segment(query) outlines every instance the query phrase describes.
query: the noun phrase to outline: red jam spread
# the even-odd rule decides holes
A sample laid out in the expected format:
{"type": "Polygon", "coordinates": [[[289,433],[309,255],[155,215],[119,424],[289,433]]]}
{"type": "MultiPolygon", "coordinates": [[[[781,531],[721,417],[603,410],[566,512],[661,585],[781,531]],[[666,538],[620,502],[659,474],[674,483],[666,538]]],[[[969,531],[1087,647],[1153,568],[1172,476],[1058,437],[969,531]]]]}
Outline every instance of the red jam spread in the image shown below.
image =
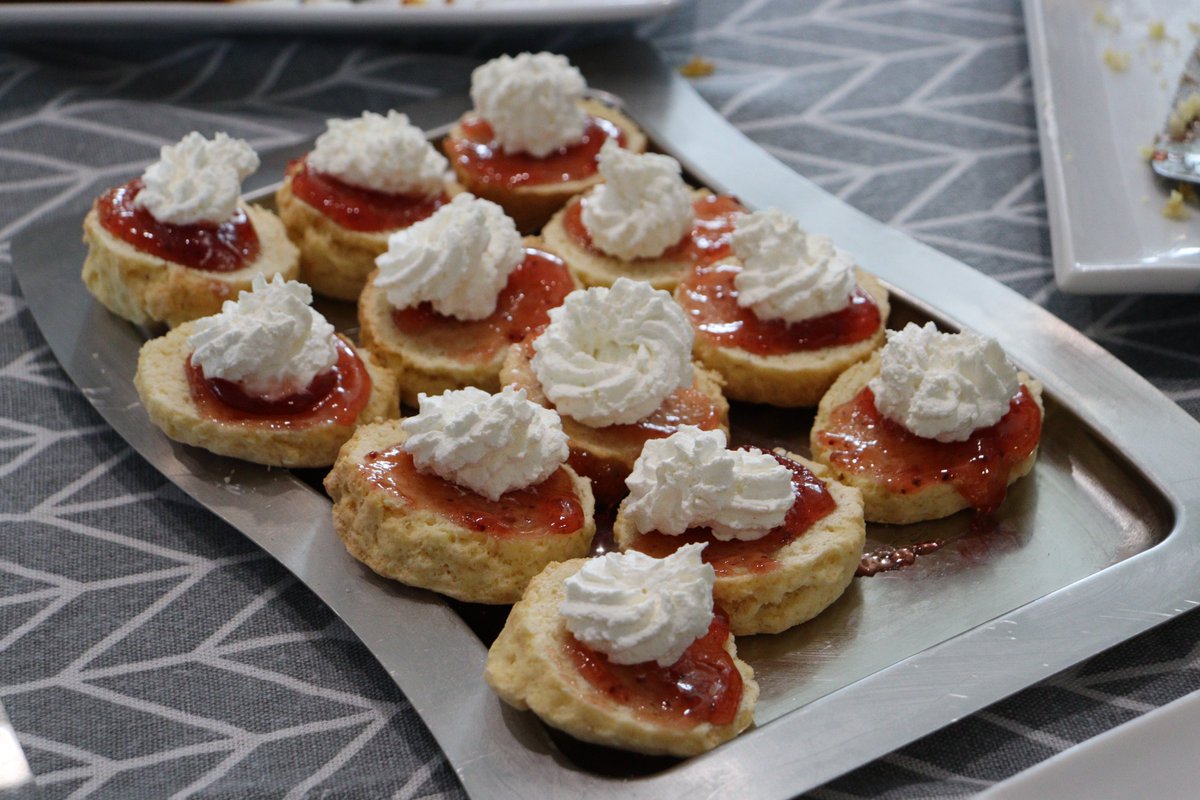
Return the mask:
{"type": "Polygon", "coordinates": [[[411,308],[392,310],[392,319],[398,330],[407,335],[418,338],[425,344],[463,360],[486,361],[511,344],[522,341],[531,331],[549,323],[549,309],[559,306],[575,286],[562,260],[547,252],[526,247],[524,260],[510,276],[507,284],[498,296],[496,309],[490,316],[481,320],[465,321],[439,314],[427,302],[411,308]]]}
{"type": "Polygon", "coordinates": [[[510,187],[569,182],[591,177],[597,173],[596,157],[605,141],[613,137],[621,145],[625,145],[625,135],[615,123],[597,116],[588,116],[581,140],[576,144],[565,146],[543,157],[521,152],[511,153],[504,151],[494,140],[494,133],[489,123],[474,115],[468,115],[461,124],[462,138],[448,137],[443,144],[448,158],[467,172],[477,184],[510,187]]]}
{"type": "Polygon", "coordinates": [[[494,501],[438,476],[420,472],[408,452],[397,446],[384,451],[371,451],[360,468],[371,483],[404,498],[416,507],[429,509],[464,528],[502,537],[573,533],[584,526],[585,516],[570,476],[561,467],[543,482],[527,488],[507,492],[494,501]]]}
{"type": "Polygon", "coordinates": [[[848,306],[840,311],[795,323],[778,320],[760,320],[751,309],[737,304],[738,292],[733,280],[742,268],[735,262],[696,266],[683,280],[679,300],[697,332],[719,346],[732,347],[765,356],[815,350],[855,343],[869,339],[879,330],[882,322],[879,308],[868,294],[860,288],[855,291],[848,306]]]}
{"type": "Polygon", "coordinates": [[[363,232],[378,232],[405,228],[430,216],[442,206],[451,201],[446,192],[431,196],[416,194],[392,194],[354,186],[310,168],[305,160],[301,159],[291,163],[288,168],[292,181],[291,187],[294,195],[346,229],[363,232]]]}
{"type": "MultiPolygon", "coordinates": [[[[697,264],[710,264],[730,256],[732,235],[737,217],[744,213],[745,209],[735,197],[724,195],[711,195],[692,201],[695,218],[692,229],[680,241],[652,260],[659,261],[679,261],[697,264]]],[[[571,240],[580,248],[602,256],[606,255],[595,246],[589,232],[582,219],[582,213],[586,200],[579,200],[568,204],[563,220],[564,227],[571,240]]]]}
{"type": "Polygon", "coordinates": [[[675,663],[667,667],[661,667],[653,661],[630,665],[613,664],[604,654],[592,649],[567,632],[565,649],[581,675],[596,689],[615,703],[631,709],[640,717],[659,723],[690,726],[706,722],[716,725],[726,725],[735,721],[742,697],[743,681],[734,661],[724,647],[730,633],[728,621],[720,609],[715,609],[714,617],[707,633],[692,643],[675,663]]]}
{"type": "Polygon", "coordinates": [[[792,486],[795,499],[782,524],[758,539],[745,541],[718,541],[707,528],[690,529],[678,536],[653,532],[637,537],[631,548],[658,558],[666,557],[685,544],[703,542],[707,544],[702,553],[702,560],[712,565],[717,575],[728,575],[740,572],[768,572],[779,565],[775,557],[777,551],[803,535],[814,524],[834,511],[836,503],[823,482],[802,464],[775,454],[776,460],[792,472],[792,486]]]}
{"type": "Polygon", "coordinates": [[[97,202],[98,220],[105,230],[141,251],[174,263],[204,271],[221,273],[241,270],[258,259],[260,248],[258,236],[244,209],[238,208],[230,219],[218,224],[204,223],[177,225],[159,221],[146,209],[135,207],[134,200],[143,188],[142,180],[136,179],[124,185],[108,190],[97,202]]]}
{"type": "Polygon", "coordinates": [[[1042,417],[1036,402],[1026,386],[1022,386],[1010,403],[1009,411],[995,425],[977,430],[965,441],[945,443],[917,436],[882,415],[876,407],[873,392],[866,386],[855,397],[832,412],[828,429],[818,432],[819,439],[833,465],[846,471],[868,476],[884,484],[890,491],[903,495],[937,483],[949,483],[980,514],[994,512],[1005,498],[1010,470],[1033,453],[1040,439],[1042,417]]]}
{"type": "Polygon", "coordinates": [[[338,338],[336,342],[338,358],[333,368],[318,376],[301,392],[275,400],[269,401],[246,393],[237,383],[222,379],[205,377],[201,368],[188,359],[186,369],[191,395],[202,416],[224,422],[254,424],[279,429],[300,429],[324,424],[353,425],[365,406],[371,393],[371,380],[364,364],[349,344],[338,338]]]}

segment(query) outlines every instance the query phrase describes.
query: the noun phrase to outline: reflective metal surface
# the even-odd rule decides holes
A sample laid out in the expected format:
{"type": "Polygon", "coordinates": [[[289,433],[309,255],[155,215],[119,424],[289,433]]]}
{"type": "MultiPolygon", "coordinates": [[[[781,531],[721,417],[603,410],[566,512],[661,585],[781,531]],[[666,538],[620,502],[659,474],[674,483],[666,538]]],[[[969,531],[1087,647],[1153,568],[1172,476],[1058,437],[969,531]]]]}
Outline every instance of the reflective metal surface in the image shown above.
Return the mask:
{"type": "MultiPolygon", "coordinates": [[[[795,213],[807,227],[831,235],[898,292],[894,325],[908,317],[966,327],[997,337],[1020,366],[1043,381],[1049,399],[1043,453],[1033,476],[1015,487],[994,531],[971,531],[967,518],[904,528],[871,527],[873,542],[945,537],[951,544],[902,571],[859,580],[826,615],[796,631],[738,642],[764,687],[756,729],[702,757],[678,763],[620,757],[549,734],[531,715],[505,708],[481,679],[486,637],[500,624],[496,612],[480,612],[375,577],[346,554],[331,528],[328,500],[290,473],[244,464],[171,443],[148,423],[130,383],[142,334],[93,303],[77,277],[83,254],[77,234],[84,207],[66,208],[13,243],[14,266],[29,306],[60,362],[110,424],[167,477],[267,550],[339,613],[387,669],[432,730],[468,791],[475,797],[665,797],[692,793],[754,798],[792,797],[1200,603],[1194,575],[1200,560],[1200,425],[1130,370],[1058,320],[1014,292],[832,198],[742,137],[640,43],[627,42],[573,55],[593,86],[613,92],[659,144],[712,188],[734,192],[753,207],[773,206],[795,213]]],[[[734,407],[736,438],[799,447],[807,438],[807,414],[734,407]]],[[[460,96],[406,109],[416,123],[430,130],[451,122],[468,104],[460,96]]],[[[260,184],[305,148],[264,157],[260,184]]]]}

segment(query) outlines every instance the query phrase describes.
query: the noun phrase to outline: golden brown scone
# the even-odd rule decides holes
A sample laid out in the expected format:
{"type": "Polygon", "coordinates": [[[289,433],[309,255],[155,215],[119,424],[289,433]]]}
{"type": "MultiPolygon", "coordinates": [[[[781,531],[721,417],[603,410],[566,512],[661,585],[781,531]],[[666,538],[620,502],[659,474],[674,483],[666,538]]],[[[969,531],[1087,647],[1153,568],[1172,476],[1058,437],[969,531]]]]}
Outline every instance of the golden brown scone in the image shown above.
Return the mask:
{"type": "MultiPolygon", "coordinates": [[[[610,477],[617,486],[616,491],[623,495],[624,477],[628,475],[640,453],[644,442],[621,436],[613,437],[610,429],[590,427],[566,415],[560,415],[563,428],[568,437],[574,460],[576,452],[585,454],[585,460],[609,466],[615,473],[610,477]]],[[[537,378],[523,344],[509,347],[499,374],[500,386],[511,385],[526,389],[529,400],[552,408],[537,378]]],[[[722,381],[717,373],[695,364],[693,388],[710,401],[716,409],[720,422],[719,427],[728,434],[729,405],[722,392],[722,381]]],[[[601,497],[614,494],[605,486],[597,486],[597,495],[601,497]]]]}
{"type": "Polygon", "coordinates": [[[402,444],[406,436],[399,419],[361,427],[344,446],[324,484],[333,501],[334,528],[351,554],[379,574],[410,585],[429,589],[470,603],[511,604],[520,599],[529,581],[551,562],[587,555],[595,532],[594,505],[589,483],[564,465],[584,512],[584,525],[574,533],[500,536],[464,527],[432,510],[413,506],[408,499],[370,482],[361,468],[369,452],[386,450],[402,444]]]}
{"type": "Polygon", "coordinates": [[[273,427],[263,424],[234,422],[212,419],[202,414],[192,396],[185,366],[191,355],[186,343],[194,328],[194,324],[186,323],[164,335],[146,342],[140,350],[134,384],[151,421],[172,439],[216,453],[270,466],[295,467],[323,467],[333,463],[341,446],[352,434],[356,425],[396,417],[400,411],[394,375],[363,350],[357,351],[371,379],[370,396],[354,425],[318,425],[302,428],[273,427]]]}
{"type": "MultiPolygon", "coordinates": [[[[861,492],[832,480],[827,468],[794,454],[780,451],[782,455],[805,466],[824,482],[837,507],[832,512],[814,523],[805,533],[774,553],[777,566],[764,572],[741,568],[726,574],[717,573],[713,596],[729,617],[732,632],[737,635],[780,632],[813,618],[839,598],[849,585],[862,558],[865,539],[865,525],[861,492]]],[[[615,541],[622,551],[634,548],[641,535],[625,515],[623,502],[614,525],[615,541]]]]}
{"type": "MultiPolygon", "coordinates": [[[[637,259],[630,261],[605,254],[598,249],[581,246],[570,234],[565,225],[565,219],[572,207],[580,202],[582,197],[572,199],[548,221],[541,233],[548,246],[563,257],[571,271],[585,287],[598,286],[610,287],[620,277],[647,282],[657,289],[673,291],[684,273],[691,267],[693,261],[685,255],[672,258],[670,249],[663,257],[637,259]]],[[[693,199],[711,196],[712,192],[706,189],[694,189],[693,199]]]]}
{"type": "MultiPolygon", "coordinates": [[[[300,280],[308,284],[316,294],[352,302],[357,300],[369,275],[375,268],[375,258],[388,250],[388,239],[393,230],[363,232],[344,227],[292,193],[292,167],[275,195],[279,215],[292,241],[298,246],[300,253],[300,280]]],[[[462,192],[462,187],[453,181],[447,181],[446,191],[450,198],[462,192]]]]}
{"type": "Polygon", "coordinates": [[[483,677],[503,701],[520,710],[531,710],[548,724],[580,740],[650,754],[689,756],[699,754],[733,738],[751,724],[759,690],[751,667],[736,657],[736,648],[732,635],[725,644],[743,680],[743,695],[734,720],[725,726],[704,722],[689,726],[681,723],[665,724],[637,715],[632,709],[617,703],[597,689],[580,674],[565,647],[569,634],[558,611],[565,594],[563,582],[582,567],[584,559],[552,564],[531,581],[523,599],[511,610],[505,626],[489,650],[483,677]]]}
{"type": "MultiPolygon", "coordinates": [[[[375,272],[371,272],[359,300],[358,311],[361,344],[397,374],[402,402],[415,408],[419,393],[434,395],[472,385],[492,393],[498,392],[502,386],[499,375],[508,350],[506,345],[484,358],[463,358],[462,336],[451,342],[442,342],[431,336],[416,337],[400,331],[391,319],[392,308],[384,293],[373,285],[375,272]]],[[[537,237],[524,237],[524,247],[546,251],[537,237]]]]}
{"type": "MultiPolygon", "coordinates": [[[[836,408],[850,401],[881,371],[881,357],[876,353],[871,359],[856,365],[844,372],[821,400],[811,432],[812,459],[828,467],[837,480],[862,491],[866,520],[873,522],[902,524],[943,518],[972,506],[950,483],[933,482],[915,491],[901,493],[890,490],[885,484],[868,475],[844,470],[830,462],[829,451],[820,434],[829,428],[831,415],[836,408]]],[[[1011,469],[1007,481],[1008,486],[1030,472],[1036,460],[1038,451],[1036,447],[1030,455],[1011,469]]],[[[1019,376],[1020,383],[1029,389],[1044,419],[1041,383],[1022,372],[1019,376]]]]}
{"type": "Polygon", "coordinates": [[[191,268],[142,251],[109,233],[99,222],[95,205],[85,218],[83,240],[88,246],[88,254],[83,265],[82,278],[89,291],[113,313],[136,324],[147,325],[164,322],[173,328],[187,321],[218,313],[224,300],[236,300],[240,291],[250,291],[253,278],[260,273],[268,278],[277,273],[289,280],[295,279],[299,271],[299,252],[287,236],[284,226],[271,211],[254,205],[244,205],[245,210],[259,238],[261,252],[255,262],[240,270],[228,272],[213,272],[191,268]]]}
{"type": "MultiPolygon", "coordinates": [[[[697,360],[721,374],[725,382],[725,393],[730,399],[788,407],[815,406],[834,382],[847,368],[867,358],[883,344],[885,337],[885,325],[890,309],[888,292],[873,275],[858,270],[858,285],[872,296],[880,311],[881,325],[871,337],[860,342],[812,351],[804,351],[778,355],[760,355],[738,348],[719,345],[701,331],[697,331],[693,351],[697,360]]],[[[677,300],[686,287],[681,286],[676,291],[677,300]]]]}
{"type": "MultiPolygon", "coordinates": [[[[549,218],[573,196],[586,190],[603,180],[598,172],[586,178],[566,182],[523,185],[512,187],[477,182],[469,172],[458,163],[448,143],[463,138],[461,122],[452,128],[443,143],[443,148],[462,186],[476,196],[490,200],[502,206],[507,214],[513,218],[522,233],[530,234],[540,230],[549,218]]],[[[588,114],[609,120],[618,126],[625,136],[625,148],[636,153],[645,152],[647,139],[634,122],[617,109],[594,100],[584,99],[581,104],[588,114]]]]}

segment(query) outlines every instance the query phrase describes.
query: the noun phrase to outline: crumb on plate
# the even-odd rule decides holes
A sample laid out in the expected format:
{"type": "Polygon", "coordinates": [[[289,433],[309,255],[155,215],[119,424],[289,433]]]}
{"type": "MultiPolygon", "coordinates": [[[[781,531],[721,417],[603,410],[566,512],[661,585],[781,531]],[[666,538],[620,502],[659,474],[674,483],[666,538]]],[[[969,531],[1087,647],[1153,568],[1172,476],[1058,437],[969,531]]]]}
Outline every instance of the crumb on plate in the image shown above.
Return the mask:
{"type": "Polygon", "coordinates": [[[1094,21],[1099,25],[1110,29],[1115,32],[1120,32],[1121,28],[1121,23],[1120,19],[1113,15],[1106,6],[1101,5],[1097,7],[1093,17],[1094,21]]]}
{"type": "Polygon", "coordinates": [[[1125,72],[1129,68],[1130,62],[1130,53],[1115,50],[1111,48],[1106,48],[1103,54],[1103,60],[1107,67],[1116,72],[1125,72]]]}
{"type": "Polygon", "coordinates": [[[1151,21],[1148,28],[1148,37],[1154,41],[1163,41],[1166,37],[1166,31],[1164,22],[1160,20],[1151,21]]]}
{"type": "Polygon", "coordinates": [[[1200,116],[1200,93],[1193,92],[1178,102],[1168,117],[1167,126],[1167,132],[1172,138],[1183,139],[1187,134],[1190,127],[1200,116]]]}
{"type": "Polygon", "coordinates": [[[1172,190],[1168,199],[1161,212],[1163,217],[1178,221],[1182,221],[1190,218],[1190,213],[1184,203],[1184,197],[1181,191],[1177,190],[1172,190]]]}

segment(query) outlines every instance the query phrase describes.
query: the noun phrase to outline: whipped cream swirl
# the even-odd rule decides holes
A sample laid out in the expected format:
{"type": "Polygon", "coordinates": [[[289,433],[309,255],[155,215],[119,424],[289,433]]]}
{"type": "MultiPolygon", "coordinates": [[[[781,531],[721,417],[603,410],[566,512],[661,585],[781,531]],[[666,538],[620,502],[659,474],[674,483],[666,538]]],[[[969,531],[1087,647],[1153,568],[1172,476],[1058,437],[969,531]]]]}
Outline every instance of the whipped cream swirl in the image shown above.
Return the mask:
{"type": "Polygon", "coordinates": [[[688,544],[662,560],[634,551],[610,554],[587,560],[579,572],[564,581],[565,598],[559,609],[566,627],[580,642],[607,655],[614,664],[633,664],[654,661],[664,668],[676,662],[691,643],[707,633],[713,617],[712,589],[715,579],[714,569],[700,559],[705,544],[688,544]]]}
{"type": "Polygon", "coordinates": [[[750,308],[759,319],[776,319],[794,323],[836,312],[848,306],[857,284],[853,260],[844,252],[835,247],[829,237],[805,233],[796,220],[774,209],[742,215],[736,220],[731,247],[744,268],[734,278],[738,305],[750,308]]]}
{"type": "Polygon", "coordinates": [[[509,386],[495,396],[475,387],[449,391],[437,396],[418,394],[419,413],[403,421],[402,428],[409,434],[402,447],[412,455],[418,471],[437,475],[495,501],[507,492],[535,485],[549,478],[569,456],[567,438],[556,413],[527,399],[526,392],[509,386]]]}
{"type": "Polygon", "coordinates": [[[429,217],[390,235],[387,252],[375,258],[379,270],[373,284],[384,292],[389,303],[396,308],[407,308],[428,301],[438,313],[464,320],[484,319],[495,311],[498,295],[524,257],[521,238],[513,222],[497,204],[461,193],[429,217]]]}
{"type": "Polygon", "coordinates": [[[881,373],[867,384],[875,396],[876,407],[884,416],[898,423],[917,436],[948,442],[966,440],[975,430],[993,425],[1009,411],[1011,400],[1020,387],[1018,373],[996,341],[970,332],[956,334],[940,333],[930,321],[921,328],[911,322],[900,331],[888,331],[886,344],[881,352],[881,373]]]}
{"type": "Polygon", "coordinates": [[[196,320],[193,333],[186,340],[193,361],[208,379],[218,378],[238,383],[245,392],[271,401],[305,390],[316,376],[332,368],[337,360],[334,327],[319,313],[310,307],[313,292],[305,283],[285,280],[277,273],[269,283],[262,275],[255,276],[251,292],[241,291],[237,300],[226,300],[218,314],[196,320]]]}
{"type": "Polygon", "coordinates": [[[602,146],[597,159],[599,170],[606,182],[593,189],[584,202],[581,219],[597,249],[623,260],[656,257],[681,240],[691,229],[694,219],[691,194],[681,175],[680,163],[669,156],[658,154],[636,154],[621,147],[610,138],[602,146]]]}
{"type": "Polygon", "coordinates": [[[306,156],[309,166],[342,182],[371,190],[392,194],[438,195],[443,191],[448,177],[448,162],[429,142],[422,131],[410,123],[406,115],[390,110],[386,116],[366,111],[356,119],[331,119],[327,121],[327,131],[317,138],[313,150],[306,156]]]}
{"type": "Polygon", "coordinates": [[[795,500],[791,472],[772,456],[757,449],[728,451],[725,433],[720,430],[704,431],[694,426],[681,426],[677,432],[666,438],[647,441],[626,482],[630,492],[622,507],[622,513],[640,533],[657,532],[676,536],[693,527],[708,527],[718,541],[759,539],[783,523],[795,500]]]}
{"type": "Polygon", "coordinates": [[[620,278],[610,288],[596,287],[568,294],[562,306],[549,310],[550,324],[533,343],[532,368],[547,397],[560,412],[593,427],[632,423],[651,415],[674,390],[691,385],[693,378],[691,355],[694,332],[683,311],[666,291],[656,290],[646,283],[620,278]]]}
{"type": "Polygon", "coordinates": [[[146,169],[142,176],[143,187],[134,200],[134,206],[147,210],[156,220],[171,224],[221,223],[229,219],[236,211],[241,191],[241,182],[259,167],[259,158],[247,142],[218,133],[210,141],[197,132],[191,132],[176,144],[163,146],[160,150],[160,159],[146,169]]]}
{"type": "Polygon", "coordinates": [[[491,125],[496,142],[507,152],[526,152],[536,157],[543,157],[561,148],[581,141],[586,122],[586,114],[580,105],[587,84],[580,73],[564,56],[542,52],[534,54],[525,52],[514,57],[503,55],[476,68],[472,74],[471,96],[476,112],[491,125]]]}

